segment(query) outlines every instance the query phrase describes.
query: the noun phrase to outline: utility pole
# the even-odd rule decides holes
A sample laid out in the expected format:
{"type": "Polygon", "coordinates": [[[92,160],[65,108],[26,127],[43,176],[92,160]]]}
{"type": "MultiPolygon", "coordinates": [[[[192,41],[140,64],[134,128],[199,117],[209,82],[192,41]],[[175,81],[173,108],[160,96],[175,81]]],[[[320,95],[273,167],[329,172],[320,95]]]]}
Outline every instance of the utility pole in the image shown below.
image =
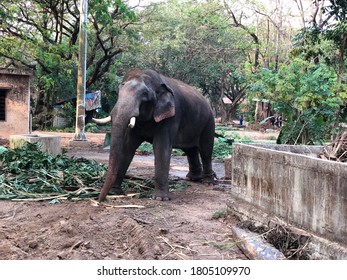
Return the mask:
{"type": "Polygon", "coordinates": [[[86,67],[87,45],[87,31],[86,27],[88,19],[87,20],[88,10],[88,0],[80,0],[80,12],[79,49],[78,69],[77,90],[76,113],[76,125],[75,132],[74,141],[86,141],[85,130],[85,103],[86,81],[86,67]]]}

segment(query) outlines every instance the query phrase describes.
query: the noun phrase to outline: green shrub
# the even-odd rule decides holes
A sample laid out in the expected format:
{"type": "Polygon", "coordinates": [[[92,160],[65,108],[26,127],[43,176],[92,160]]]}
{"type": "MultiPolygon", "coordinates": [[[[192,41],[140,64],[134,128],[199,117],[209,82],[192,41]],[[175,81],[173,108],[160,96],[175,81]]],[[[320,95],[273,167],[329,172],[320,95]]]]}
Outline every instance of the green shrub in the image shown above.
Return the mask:
{"type": "Polygon", "coordinates": [[[151,144],[147,142],[143,142],[138,148],[137,151],[141,153],[148,154],[152,153],[153,151],[153,149],[152,144],[151,144]]]}
{"type": "Polygon", "coordinates": [[[229,144],[229,143],[219,140],[217,141],[215,141],[214,145],[213,154],[213,158],[219,159],[223,159],[228,156],[231,155],[232,151],[232,145],[229,144]]]}

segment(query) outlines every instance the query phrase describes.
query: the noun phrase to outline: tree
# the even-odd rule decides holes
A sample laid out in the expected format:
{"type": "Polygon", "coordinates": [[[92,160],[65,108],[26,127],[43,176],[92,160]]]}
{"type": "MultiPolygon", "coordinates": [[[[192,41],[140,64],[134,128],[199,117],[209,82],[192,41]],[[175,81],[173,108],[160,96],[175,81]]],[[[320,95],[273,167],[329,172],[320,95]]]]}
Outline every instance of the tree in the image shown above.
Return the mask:
{"type": "MultiPolygon", "coordinates": [[[[279,64],[286,60],[289,49],[292,36],[295,29],[291,27],[291,6],[286,5],[284,0],[267,1],[266,7],[262,1],[239,0],[241,1],[224,0],[224,5],[228,13],[230,24],[236,28],[244,30],[246,35],[252,40],[252,48],[248,49],[249,53],[247,55],[249,69],[246,70],[247,75],[247,79],[252,79],[252,75],[257,75],[257,73],[262,66],[271,69],[277,69],[279,64]]],[[[255,103],[255,113],[254,120],[259,123],[272,112],[270,103],[259,100],[255,103]]],[[[254,104],[255,101],[251,100],[249,104],[254,104]]]]}
{"type": "Polygon", "coordinates": [[[317,64],[298,58],[294,58],[289,64],[281,66],[278,71],[263,69],[261,75],[253,88],[256,95],[261,98],[266,98],[272,101],[278,112],[284,116],[285,124],[282,129],[277,143],[296,144],[321,144],[331,135],[332,129],[332,125],[335,121],[335,112],[343,103],[346,97],[346,86],[345,93],[341,92],[336,81],[336,74],[331,67],[323,64],[317,64]]]}
{"type": "MultiPolygon", "coordinates": [[[[346,122],[347,109],[346,86],[347,81],[345,71],[346,62],[347,28],[346,20],[347,10],[347,5],[346,1],[340,0],[333,1],[311,0],[311,8],[312,12],[310,22],[306,23],[303,15],[302,18],[304,23],[303,28],[298,34],[294,42],[294,48],[291,54],[294,57],[302,57],[306,60],[311,60],[316,64],[326,64],[334,68],[337,74],[336,89],[336,93],[343,97],[343,103],[336,109],[335,116],[335,122],[330,125],[334,128],[338,127],[340,122],[346,122]]],[[[338,134],[338,130],[334,129],[332,132],[332,138],[334,138],[334,134],[338,134]]],[[[302,2],[297,0],[298,4],[302,2]]]]}
{"type": "Polygon", "coordinates": [[[254,44],[254,56],[253,61],[250,57],[249,62],[253,63],[254,72],[257,67],[258,67],[259,63],[260,44],[258,36],[254,30],[253,26],[249,27],[248,27],[242,23],[243,15],[242,11],[240,15],[237,19],[236,14],[232,8],[228,4],[226,0],[224,0],[224,5],[229,15],[231,21],[231,25],[237,28],[241,28],[242,29],[251,37],[254,44]]]}
{"type": "Polygon", "coordinates": [[[347,52],[347,2],[342,0],[336,0],[334,1],[330,1],[329,0],[330,4],[324,7],[324,13],[326,14],[326,18],[325,22],[327,23],[326,30],[326,37],[331,40],[335,43],[338,49],[338,53],[336,59],[337,65],[338,82],[342,82],[344,80],[346,84],[347,80],[344,76],[345,74],[344,68],[345,70],[345,56],[347,52]],[[336,21],[328,25],[328,19],[332,18],[336,21]]]}
{"type": "Polygon", "coordinates": [[[245,60],[245,54],[251,45],[247,37],[243,36],[244,32],[230,26],[228,18],[222,5],[217,1],[180,1],[173,0],[151,6],[139,15],[142,25],[140,31],[140,45],[134,49],[132,54],[123,54],[123,64],[129,67],[146,67],[155,69],[166,75],[182,80],[197,87],[210,99],[213,106],[217,111],[221,110],[224,122],[235,118],[237,105],[242,101],[244,82],[242,75],[242,65],[245,60]],[[228,108],[222,101],[224,96],[235,102],[228,108]]]}
{"type": "MultiPolygon", "coordinates": [[[[74,0],[35,0],[29,1],[10,0],[0,3],[0,57],[3,57],[2,64],[6,66],[12,65],[19,66],[24,66],[35,71],[35,81],[39,97],[36,108],[36,113],[44,111],[45,117],[49,114],[52,106],[56,101],[74,96],[76,91],[77,53],[77,41],[79,29],[79,19],[78,2],[74,0]]],[[[108,70],[117,57],[128,47],[130,37],[127,33],[127,28],[135,19],[135,13],[129,9],[122,0],[89,0],[89,28],[88,35],[89,39],[87,68],[88,70],[87,87],[91,88],[108,70]]]]}

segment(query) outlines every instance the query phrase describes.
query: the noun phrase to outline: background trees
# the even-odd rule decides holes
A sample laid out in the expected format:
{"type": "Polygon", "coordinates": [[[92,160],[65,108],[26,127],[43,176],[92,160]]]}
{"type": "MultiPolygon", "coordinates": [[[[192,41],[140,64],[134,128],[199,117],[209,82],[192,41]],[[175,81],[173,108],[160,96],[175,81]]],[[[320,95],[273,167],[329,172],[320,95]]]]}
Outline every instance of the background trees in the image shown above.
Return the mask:
{"type": "Polygon", "coordinates": [[[260,80],[264,83],[268,93],[264,95],[275,103],[278,111],[286,117],[287,125],[283,127],[278,143],[295,143],[311,144],[320,143],[338,134],[341,129],[340,122],[346,122],[346,111],[347,99],[346,76],[344,69],[346,64],[345,55],[346,34],[345,19],[347,11],[345,1],[313,1],[309,3],[311,12],[307,19],[304,15],[303,1],[296,0],[301,12],[302,27],[298,32],[293,41],[293,47],[288,55],[288,59],[269,80],[268,71],[263,71],[260,80]],[[274,97],[274,93],[279,94],[274,97]]]}
{"type": "MultiPolygon", "coordinates": [[[[76,89],[76,82],[79,21],[78,0],[37,0],[29,1],[9,0],[0,2],[0,57],[2,64],[6,66],[13,65],[19,67],[24,66],[35,71],[35,90],[37,97],[34,112],[35,116],[42,112],[43,119],[36,121],[45,126],[44,120],[51,121],[50,115],[54,103],[75,95],[76,89]]],[[[108,71],[118,55],[128,47],[132,38],[132,34],[127,33],[127,26],[136,19],[135,14],[120,0],[91,0],[89,4],[89,30],[88,57],[87,66],[88,70],[87,87],[91,88],[108,71]]]]}
{"type": "MultiPolygon", "coordinates": [[[[347,4],[342,0],[295,0],[293,6],[284,0],[253,1],[247,0],[215,0],[209,1],[187,0],[183,1],[171,0],[149,4],[134,1],[110,0],[89,0],[87,86],[89,90],[101,89],[103,96],[103,108],[106,114],[116,101],[118,85],[126,71],[131,67],[152,68],[166,75],[178,78],[197,87],[209,98],[217,116],[221,116],[223,121],[229,122],[240,115],[240,103],[247,100],[249,112],[253,112],[258,100],[269,100],[276,114],[282,115],[285,120],[279,143],[317,143],[327,139],[346,118],[346,49],[347,31],[346,18],[347,4]],[[230,100],[232,104],[225,103],[230,100]]],[[[34,70],[35,74],[34,88],[38,97],[35,101],[35,116],[42,112],[43,120],[38,118],[37,123],[47,126],[52,106],[56,101],[75,96],[77,60],[77,41],[79,16],[77,0],[35,0],[23,2],[18,0],[8,0],[0,3],[0,62],[2,66],[24,66],[34,70]]],[[[248,120],[254,119],[254,115],[248,115],[248,120]]],[[[258,122],[263,119],[255,116],[258,122]]]]}
{"type": "Polygon", "coordinates": [[[146,21],[142,27],[142,36],[140,58],[136,53],[134,66],[140,61],[143,66],[156,69],[165,74],[182,80],[199,88],[204,95],[208,96],[215,111],[221,114],[223,120],[230,121],[236,117],[236,106],[244,94],[241,74],[245,57],[245,50],[250,47],[250,43],[244,36],[244,32],[232,28],[224,8],[219,1],[191,1],[183,2],[174,0],[161,5],[153,6],[146,17],[146,21]],[[223,101],[224,96],[235,102],[227,108],[223,101]]]}
{"type": "Polygon", "coordinates": [[[337,76],[333,69],[325,65],[318,65],[302,59],[303,58],[293,58],[289,64],[281,65],[278,71],[263,69],[259,74],[259,79],[255,83],[257,86],[255,92],[264,98],[271,100],[274,110],[285,118],[286,125],[283,126],[280,136],[277,142],[291,144],[323,144],[324,140],[328,139],[334,128],[336,114],[343,102],[343,94],[336,89],[336,82],[337,76]]]}

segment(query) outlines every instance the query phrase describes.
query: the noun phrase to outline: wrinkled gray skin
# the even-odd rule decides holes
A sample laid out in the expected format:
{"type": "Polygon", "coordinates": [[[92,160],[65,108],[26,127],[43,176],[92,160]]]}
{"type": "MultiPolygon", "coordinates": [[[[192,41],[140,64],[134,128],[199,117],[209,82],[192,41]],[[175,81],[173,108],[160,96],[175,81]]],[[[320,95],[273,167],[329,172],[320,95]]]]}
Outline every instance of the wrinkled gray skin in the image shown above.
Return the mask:
{"type": "Polygon", "coordinates": [[[207,101],[196,89],[180,81],[163,76],[152,70],[143,70],[133,69],[127,73],[120,87],[118,100],[111,113],[112,125],[110,145],[109,165],[104,184],[99,197],[99,201],[104,201],[112,186],[116,193],[122,193],[121,184],[138,146],[145,141],[152,143],[155,160],[155,173],[154,178],[155,188],[152,198],[159,200],[167,200],[171,199],[168,186],[168,178],[172,148],[181,148],[188,156],[189,168],[188,178],[195,181],[202,180],[212,183],[214,179],[214,173],[212,169],[212,154],[214,138],[215,125],[213,113],[207,101]],[[136,123],[134,128],[128,127],[130,117],[136,117],[136,123]]]}

